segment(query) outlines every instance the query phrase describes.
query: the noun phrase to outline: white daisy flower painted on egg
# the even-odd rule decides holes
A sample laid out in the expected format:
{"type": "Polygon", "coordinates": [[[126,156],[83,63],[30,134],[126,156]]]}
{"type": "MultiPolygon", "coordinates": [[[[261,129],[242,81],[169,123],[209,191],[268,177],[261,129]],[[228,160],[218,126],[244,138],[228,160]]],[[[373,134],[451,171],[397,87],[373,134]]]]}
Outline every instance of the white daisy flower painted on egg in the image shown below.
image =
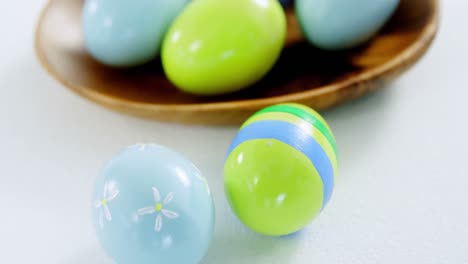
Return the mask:
{"type": "Polygon", "coordinates": [[[104,225],[104,217],[108,222],[112,221],[112,215],[110,210],[108,206],[108,203],[113,200],[118,196],[119,192],[119,191],[115,183],[113,182],[110,183],[106,182],[104,186],[103,197],[101,200],[97,200],[94,202],[95,208],[99,209],[100,210],[99,217],[99,224],[102,229],[104,225]]]}
{"type": "Polygon", "coordinates": [[[162,228],[163,220],[163,216],[169,219],[174,219],[180,217],[176,212],[166,209],[165,206],[171,202],[174,197],[172,192],[168,193],[161,203],[161,198],[159,190],[155,187],[152,187],[154,201],[155,205],[142,208],[137,211],[137,214],[140,216],[157,213],[156,219],[155,220],[154,229],[156,232],[160,232],[162,228]]]}

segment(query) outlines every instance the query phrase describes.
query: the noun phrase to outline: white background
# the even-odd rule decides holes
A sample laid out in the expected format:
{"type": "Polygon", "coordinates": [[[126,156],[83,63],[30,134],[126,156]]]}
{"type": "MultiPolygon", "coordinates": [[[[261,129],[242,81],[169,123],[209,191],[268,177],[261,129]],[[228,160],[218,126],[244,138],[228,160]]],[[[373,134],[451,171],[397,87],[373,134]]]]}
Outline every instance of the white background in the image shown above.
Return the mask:
{"type": "Polygon", "coordinates": [[[298,235],[280,239],[261,237],[248,231],[231,215],[222,190],[222,175],[223,157],[237,127],[180,126],[148,121],[111,112],[89,102],[63,88],[40,68],[33,51],[33,31],[39,12],[45,1],[3,1],[0,25],[0,263],[110,263],[97,244],[90,221],[89,197],[96,174],[103,164],[123,147],[138,142],[153,142],[171,147],[189,157],[202,170],[209,181],[216,201],[217,219],[215,239],[204,263],[269,263],[325,264],[332,263],[468,263],[468,117],[468,39],[467,18],[468,2],[463,0],[443,0],[441,28],[435,43],[425,57],[412,69],[384,90],[324,113],[336,136],[340,153],[340,177],[333,197],[323,214],[298,235]]]}

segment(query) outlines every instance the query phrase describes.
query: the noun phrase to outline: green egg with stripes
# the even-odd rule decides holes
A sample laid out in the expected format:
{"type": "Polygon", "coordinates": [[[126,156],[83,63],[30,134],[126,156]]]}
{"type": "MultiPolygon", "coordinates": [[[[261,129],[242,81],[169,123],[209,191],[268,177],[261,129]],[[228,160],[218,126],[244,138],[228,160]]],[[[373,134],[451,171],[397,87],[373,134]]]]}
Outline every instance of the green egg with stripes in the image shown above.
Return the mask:
{"type": "Polygon", "coordinates": [[[224,170],[224,185],[226,197],[233,212],[245,226],[258,233],[270,236],[282,236],[294,233],[304,228],[319,216],[331,199],[338,170],[337,149],[335,138],[325,119],[316,111],[304,105],[295,103],[284,103],[267,107],[257,112],[245,121],[232,141],[225,159],[224,170]]]}

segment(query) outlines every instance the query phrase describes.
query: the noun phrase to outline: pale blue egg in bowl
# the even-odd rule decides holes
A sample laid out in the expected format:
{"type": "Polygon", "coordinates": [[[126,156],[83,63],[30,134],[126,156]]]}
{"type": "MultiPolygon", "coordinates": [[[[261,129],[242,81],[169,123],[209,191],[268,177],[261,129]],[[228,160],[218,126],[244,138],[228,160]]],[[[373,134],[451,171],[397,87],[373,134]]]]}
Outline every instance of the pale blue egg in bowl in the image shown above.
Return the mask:
{"type": "Polygon", "coordinates": [[[364,43],[374,36],[386,23],[395,12],[400,1],[398,0],[296,0],[295,5],[295,9],[298,20],[306,39],[311,43],[323,49],[330,50],[338,50],[342,49],[353,48],[364,43]]]}
{"type": "Polygon", "coordinates": [[[173,20],[183,9],[190,0],[134,0],[130,1],[126,0],[85,0],[82,12],[82,23],[84,40],[86,49],[95,59],[104,64],[116,67],[127,67],[140,65],[148,62],[159,56],[162,41],[167,30],[173,20]]]}

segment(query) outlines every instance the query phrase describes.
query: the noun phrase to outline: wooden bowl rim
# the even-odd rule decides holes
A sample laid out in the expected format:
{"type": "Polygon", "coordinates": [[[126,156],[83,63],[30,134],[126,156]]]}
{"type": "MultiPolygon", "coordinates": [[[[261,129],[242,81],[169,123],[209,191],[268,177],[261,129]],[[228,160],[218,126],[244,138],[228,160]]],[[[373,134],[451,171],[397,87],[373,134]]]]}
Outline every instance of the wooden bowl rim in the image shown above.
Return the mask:
{"type": "Polygon", "coordinates": [[[243,109],[257,109],[274,104],[288,102],[296,102],[302,100],[336,92],[373,79],[397,69],[399,65],[410,62],[421,54],[417,51],[427,48],[429,42],[421,40],[432,40],[435,36],[438,30],[439,18],[439,5],[438,0],[427,0],[433,2],[434,9],[428,22],[425,24],[421,34],[406,48],[396,56],[381,65],[366,71],[357,74],[350,78],[337,81],[333,83],[290,94],[252,99],[245,99],[219,102],[168,104],[137,102],[118,97],[100,93],[88,87],[72,84],[58,74],[49,63],[45,55],[41,50],[41,36],[40,32],[49,9],[56,0],[49,0],[40,13],[37,25],[35,30],[34,43],[35,51],[41,65],[45,68],[48,73],[65,86],[79,94],[98,103],[104,104],[108,106],[120,106],[128,109],[149,111],[166,112],[190,112],[194,111],[201,112],[207,112],[242,108],[243,109]]]}

